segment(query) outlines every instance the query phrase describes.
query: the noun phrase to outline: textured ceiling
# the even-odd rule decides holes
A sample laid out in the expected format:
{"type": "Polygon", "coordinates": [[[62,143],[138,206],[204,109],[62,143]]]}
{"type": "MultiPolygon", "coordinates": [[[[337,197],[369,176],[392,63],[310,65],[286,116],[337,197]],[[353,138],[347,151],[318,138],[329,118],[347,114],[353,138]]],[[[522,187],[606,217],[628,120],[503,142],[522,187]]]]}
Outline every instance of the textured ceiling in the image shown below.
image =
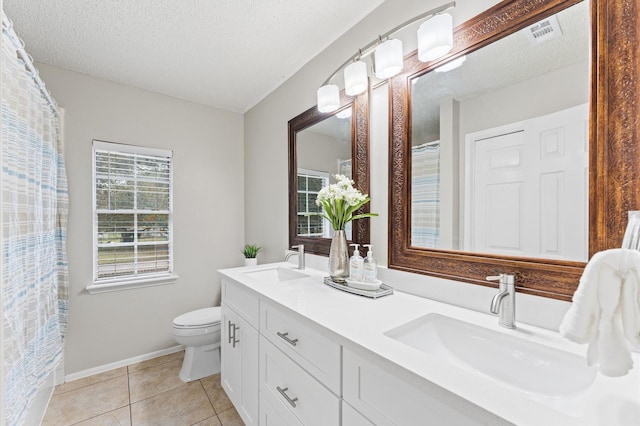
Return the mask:
{"type": "Polygon", "coordinates": [[[380,4],[384,0],[325,0],[319,1],[283,0],[4,0],[3,10],[13,22],[16,33],[26,42],[26,49],[36,61],[184,99],[237,112],[246,112],[380,4]]]}

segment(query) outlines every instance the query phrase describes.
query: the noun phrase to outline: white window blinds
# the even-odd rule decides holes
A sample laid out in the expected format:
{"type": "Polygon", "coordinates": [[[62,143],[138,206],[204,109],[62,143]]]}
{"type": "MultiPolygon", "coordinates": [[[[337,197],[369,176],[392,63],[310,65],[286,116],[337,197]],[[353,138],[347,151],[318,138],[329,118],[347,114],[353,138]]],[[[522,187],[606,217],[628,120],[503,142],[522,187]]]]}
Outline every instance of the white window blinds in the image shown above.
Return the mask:
{"type": "Polygon", "coordinates": [[[297,179],[298,184],[297,193],[297,209],[298,215],[297,230],[298,236],[310,237],[311,236],[328,237],[328,224],[321,216],[315,215],[309,215],[309,213],[321,213],[323,207],[316,205],[317,195],[322,188],[328,185],[329,178],[327,173],[299,169],[297,179]]]}
{"type": "Polygon", "coordinates": [[[172,203],[172,151],[153,149],[98,141],[94,141],[94,239],[95,243],[94,278],[96,282],[163,274],[170,274],[172,270],[172,230],[171,225],[172,203]]]}

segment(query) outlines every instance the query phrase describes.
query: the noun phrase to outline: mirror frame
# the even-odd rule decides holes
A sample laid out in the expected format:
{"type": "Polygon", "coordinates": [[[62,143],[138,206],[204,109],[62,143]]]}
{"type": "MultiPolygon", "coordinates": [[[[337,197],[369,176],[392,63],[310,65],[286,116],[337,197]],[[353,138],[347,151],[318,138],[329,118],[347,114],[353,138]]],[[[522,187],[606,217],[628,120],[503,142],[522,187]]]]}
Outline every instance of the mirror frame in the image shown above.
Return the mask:
{"type": "MultiPolygon", "coordinates": [[[[405,58],[405,71],[389,81],[390,110],[389,239],[388,264],[389,268],[493,287],[497,286],[486,281],[485,277],[499,272],[516,273],[516,287],[518,292],[569,301],[576,289],[585,266],[584,262],[514,257],[457,251],[414,248],[410,246],[410,218],[409,214],[410,196],[410,146],[411,124],[409,113],[411,106],[411,79],[432,69],[451,59],[469,53],[579,2],[579,0],[505,0],[457,27],[454,34],[454,49],[445,58],[429,63],[419,63],[416,51],[405,58]]],[[[627,221],[627,211],[640,208],[640,119],[640,57],[636,48],[640,43],[640,29],[635,25],[640,14],[640,5],[636,2],[613,0],[590,0],[591,56],[589,110],[589,257],[599,251],[620,246],[627,221]]]]}
{"type": "MultiPolygon", "coordinates": [[[[289,246],[304,244],[306,253],[328,256],[330,249],[331,239],[318,237],[302,237],[297,235],[297,154],[296,149],[297,133],[338,113],[352,107],[351,139],[352,167],[352,178],[357,189],[366,194],[370,194],[369,171],[369,132],[368,128],[369,104],[369,95],[368,91],[353,98],[346,96],[342,90],[341,95],[341,107],[336,111],[329,113],[320,113],[316,105],[288,121],[289,169],[289,246]]],[[[352,241],[359,244],[369,243],[370,235],[370,223],[369,218],[352,221],[352,241]]],[[[356,214],[369,213],[369,202],[357,210],[356,214]]]]}

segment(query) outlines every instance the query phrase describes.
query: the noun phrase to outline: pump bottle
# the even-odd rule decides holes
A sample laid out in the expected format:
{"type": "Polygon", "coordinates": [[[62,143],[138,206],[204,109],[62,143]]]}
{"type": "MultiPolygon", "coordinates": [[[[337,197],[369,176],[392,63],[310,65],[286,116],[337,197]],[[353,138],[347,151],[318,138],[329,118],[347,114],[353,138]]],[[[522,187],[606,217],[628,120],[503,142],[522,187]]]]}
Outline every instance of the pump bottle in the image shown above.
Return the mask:
{"type": "Polygon", "coordinates": [[[373,245],[369,244],[363,246],[368,247],[367,257],[364,259],[363,270],[364,268],[363,279],[364,282],[373,283],[377,282],[377,265],[376,261],[373,256],[373,252],[372,249],[373,245]]]}
{"type": "Polygon", "coordinates": [[[354,250],[353,255],[350,259],[350,280],[359,282],[363,280],[363,268],[364,260],[360,253],[358,249],[360,244],[351,244],[351,246],[354,246],[354,250]]]}

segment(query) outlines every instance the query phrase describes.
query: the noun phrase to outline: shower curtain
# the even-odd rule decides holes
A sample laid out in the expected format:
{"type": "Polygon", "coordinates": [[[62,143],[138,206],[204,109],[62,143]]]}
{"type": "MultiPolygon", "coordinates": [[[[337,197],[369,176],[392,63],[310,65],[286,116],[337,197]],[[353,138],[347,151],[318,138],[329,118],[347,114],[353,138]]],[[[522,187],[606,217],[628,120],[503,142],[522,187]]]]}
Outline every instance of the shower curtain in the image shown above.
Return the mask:
{"type": "Polygon", "coordinates": [[[4,373],[2,395],[4,403],[6,425],[22,424],[34,397],[61,360],[63,351],[63,337],[66,329],[68,290],[67,266],[65,248],[68,198],[58,108],[48,94],[3,11],[2,58],[2,100],[1,104],[2,134],[2,310],[4,373]]]}
{"type": "Polygon", "coordinates": [[[438,248],[440,232],[440,142],[436,141],[412,147],[411,196],[411,245],[426,248],[438,248]]]}

